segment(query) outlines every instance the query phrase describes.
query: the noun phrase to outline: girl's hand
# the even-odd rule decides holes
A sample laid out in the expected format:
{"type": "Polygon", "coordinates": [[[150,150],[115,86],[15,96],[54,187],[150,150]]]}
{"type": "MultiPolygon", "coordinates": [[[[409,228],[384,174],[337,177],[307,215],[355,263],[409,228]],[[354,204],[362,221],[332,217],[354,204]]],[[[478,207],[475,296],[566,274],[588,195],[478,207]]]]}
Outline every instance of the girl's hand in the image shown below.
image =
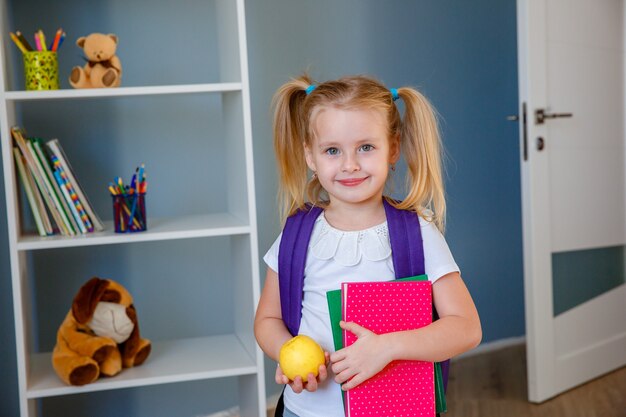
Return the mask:
{"type": "Polygon", "coordinates": [[[297,395],[304,390],[311,392],[316,391],[319,385],[327,379],[328,375],[327,368],[326,368],[330,360],[330,356],[328,352],[325,352],[325,364],[319,366],[317,379],[312,372],[308,374],[306,381],[303,381],[301,377],[297,376],[294,381],[290,381],[288,377],[283,373],[281,367],[277,366],[275,377],[276,384],[288,384],[297,395]]]}
{"type": "Polygon", "coordinates": [[[345,383],[341,388],[345,391],[353,388],[380,372],[391,360],[389,349],[384,340],[383,336],[378,335],[355,323],[351,322],[348,323],[341,321],[340,325],[342,329],[349,331],[359,338],[355,343],[348,347],[331,354],[332,369],[336,376],[335,381],[340,384],[345,383]]]}

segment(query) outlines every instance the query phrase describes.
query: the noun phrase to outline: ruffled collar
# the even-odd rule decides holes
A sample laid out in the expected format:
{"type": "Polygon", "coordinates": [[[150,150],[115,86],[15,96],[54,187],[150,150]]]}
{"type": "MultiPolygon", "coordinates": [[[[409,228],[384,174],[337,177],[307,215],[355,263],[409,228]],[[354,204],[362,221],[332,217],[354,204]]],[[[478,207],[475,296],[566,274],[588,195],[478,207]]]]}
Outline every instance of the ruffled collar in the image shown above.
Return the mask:
{"type": "Polygon", "coordinates": [[[329,224],[322,213],[316,220],[310,243],[311,254],[316,258],[322,260],[334,259],[339,264],[343,266],[352,266],[358,264],[362,258],[372,261],[380,261],[391,257],[391,248],[387,222],[359,231],[343,231],[335,228],[329,224]]]}

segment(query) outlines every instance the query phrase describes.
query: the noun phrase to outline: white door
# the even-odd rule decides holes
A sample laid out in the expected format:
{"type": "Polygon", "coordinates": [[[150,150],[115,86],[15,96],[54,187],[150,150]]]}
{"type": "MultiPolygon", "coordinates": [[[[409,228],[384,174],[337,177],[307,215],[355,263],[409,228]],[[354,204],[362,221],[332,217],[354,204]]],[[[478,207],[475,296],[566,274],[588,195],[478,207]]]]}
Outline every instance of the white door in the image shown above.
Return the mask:
{"type": "Polygon", "coordinates": [[[626,364],[626,286],[624,277],[626,234],[625,105],[625,13],[623,0],[517,0],[520,109],[526,109],[526,124],[520,123],[526,321],[529,401],[540,402],[626,364]]]}

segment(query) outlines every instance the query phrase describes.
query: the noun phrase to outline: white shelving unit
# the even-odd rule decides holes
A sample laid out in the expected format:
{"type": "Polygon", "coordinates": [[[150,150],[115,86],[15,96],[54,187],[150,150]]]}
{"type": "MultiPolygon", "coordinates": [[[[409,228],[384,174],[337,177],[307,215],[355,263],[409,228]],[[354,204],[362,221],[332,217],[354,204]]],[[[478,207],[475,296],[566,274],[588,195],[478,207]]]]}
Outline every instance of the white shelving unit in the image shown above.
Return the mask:
{"type": "MultiPolygon", "coordinates": [[[[75,394],[204,380],[238,379],[240,416],[265,416],[265,395],[262,354],[255,341],[252,326],[255,307],[260,294],[249,94],[244,9],[244,0],[215,0],[217,35],[219,70],[219,82],[146,86],[125,86],[114,89],[99,89],[43,91],[22,91],[12,71],[8,48],[14,47],[7,35],[14,27],[9,25],[8,5],[6,0],[1,2],[2,21],[0,56],[0,133],[6,197],[15,325],[20,411],[22,417],[33,417],[40,414],[38,400],[75,394]],[[185,97],[192,95],[219,95],[223,128],[226,173],[215,181],[226,182],[225,194],[207,197],[224,200],[224,211],[152,217],[148,214],[148,228],[146,232],[131,234],[115,234],[111,223],[105,221],[106,231],[74,237],[56,236],[43,237],[24,231],[22,214],[28,212],[19,206],[20,185],[14,167],[10,129],[21,120],[20,113],[26,103],[55,103],[85,100],[116,100],[128,97],[141,97],[145,100],[165,95],[185,97]],[[152,242],[168,244],[185,239],[229,239],[231,256],[221,268],[227,270],[232,283],[232,329],[226,334],[210,334],[200,337],[153,340],[152,352],[145,364],[136,368],[126,369],[116,377],[103,379],[82,387],[66,386],[53,371],[51,364],[51,352],[37,352],[37,307],[32,299],[32,285],[37,285],[38,280],[32,278],[31,257],[42,251],[63,251],[84,248],[98,250],[103,245],[140,245],[152,242]]],[[[206,298],[223,297],[223,294],[208,294],[206,298]]],[[[197,279],[211,279],[209,270],[206,276],[197,279]]],[[[180,291],[193,291],[193,288],[181,288],[180,291]]],[[[140,323],[150,319],[140,316],[140,323]]],[[[88,415],[90,410],[83,410],[82,415],[88,415]]],[[[87,189],[87,194],[96,191],[87,189]]]]}

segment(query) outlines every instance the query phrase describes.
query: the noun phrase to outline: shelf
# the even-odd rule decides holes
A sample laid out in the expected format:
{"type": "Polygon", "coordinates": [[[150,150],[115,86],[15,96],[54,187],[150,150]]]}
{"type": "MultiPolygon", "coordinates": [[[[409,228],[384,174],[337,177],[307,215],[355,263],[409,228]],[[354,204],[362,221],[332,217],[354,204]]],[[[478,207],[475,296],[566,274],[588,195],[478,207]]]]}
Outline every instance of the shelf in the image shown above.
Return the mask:
{"type": "Polygon", "coordinates": [[[148,230],[143,232],[119,234],[115,233],[112,222],[104,222],[106,231],[74,236],[66,236],[58,235],[43,237],[37,235],[21,236],[17,243],[17,249],[21,251],[86,246],[168,240],[222,236],[238,235],[250,233],[251,229],[248,223],[228,213],[200,215],[173,218],[148,218],[148,230]]]}
{"type": "MultiPolygon", "coordinates": [[[[96,23],[115,24],[121,39],[134,39],[135,45],[147,44],[161,33],[176,32],[174,36],[162,37],[161,50],[175,50],[191,64],[182,69],[175,59],[164,63],[157,55],[129,55],[125,65],[136,69],[163,64],[163,70],[117,88],[63,89],[48,91],[25,91],[19,51],[7,44],[0,58],[0,77],[5,85],[0,90],[0,149],[4,163],[4,188],[11,267],[11,292],[14,316],[17,379],[14,385],[19,399],[19,412],[10,413],[24,417],[36,417],[44,415],[88,415],[91,409],[109,405],[114,415],[124,414],[124,402],[143,402],[135,415],[181,415],[179,393],[194,387],[185,398],[187,413],[206,414],[225,406],[238,406],[242,415],[260,417],[266,414],[264,363],[262,353],[255,340],[252,325],[261,290],[260,286],[249,82],[244,10],[245,0],[216,0],[183,7],[152,7],[154,2],[140,1],[123,8],[105,0],[106,17],[96,18],[96,23]],[[45,294],[51,281],[69,295],[77,290],[75,281],[55,278],[93,269],[91,254],[113,275],[122,274],[131,288],[143,293],[157,323],[169,312],[160,307],[163,294],[190,311],[178,317],[168,318],[174,326],[207,306],[189,303],[189,299],[202,299],[216,311],[229,311],[229,320],[216,330],[179,333],[166,326],[153,335],[152,351],[145,364],[81,387],[66,385],[54,371],[51,358],[53,340],[41,348],[37,342],[48,334],[50,324],[42,321],[56,306],[38,302],[37,294],[45,294]],[[115,234],[113,221],[104,221],[105,231],[69,236],[39,236],[15,165],[10,127],[18,125],[45,138],[71,137],[73,158],[94,161],[92,180],[107,170],[127,166],[137,153],[143,161],[163,162],[157,179],[162,190],[173,190],[180,185],[177,173],[184,172],[196,194],[191,205],[181,206],[169,201],[147,217],[147,231],[115,234]],[[168,255],[183,250],[182,264],[172,266],[190,278],[179,283],[175,275],[159,280],[135,267],[135,262],[144,262],[150,271],[169,261],[168,255]],[[138,34],[132,25],[140,15],[146,21],[145,30],[138,34]],[[143,401],[151,391],[163,392],[163,401],[143,401]],[[214,283],[215,276],[227,277],[227,281],[214,283]],[[212,388],[195,392],[196,384],[212,388]],[[146,258],[125,256],[136,251],[146,258]],[[170,291],[175,280],[178,289],[170,291]],[[84,123],[76,127],[77,117],[84,123]],[[239,392],[231,392],[235,383],[239,392]]],[[[40,14],[72,22],[66,33],[82,33],[80,20],[67,17],[85,17],[87,13],[45,2],[0,0],[0,22],[31,28],[38,18],[31,11],[38,5],[40,14]]],[[[104,220],[113,220],[110,203],[101,201],[104,220]]]]}
{"type": "Polygon", "coordinates": [[[254,360],[250,357],[235,335],[221,335],[209,337],[173,340],[153,343],[152,351],[144,364],[138,367],[125,369],[115,377],[99,379],[93,383],[78,387],[64,385],[52,368],[51,353],[42,353],[33,355],[30,362],[31,370],[28,379],[27,397],[31,399],[38,398],[81,393],[161,384],[256,374],[258,370],[254,360]]]}
{"type": "Polygon", "coordinates": [[[4,93],[4,99],[9,100],[17,101],[38,100],[69,99],[80,98],[116,97],[177,94],[206,93],[219,93],[237,91],[241,91],[242,87],[242,83],[208,83],[206,84],[168,85],[160,86],[130,87],[91,89],[65,89],[46,91],[12,91],[4,93]]]}

